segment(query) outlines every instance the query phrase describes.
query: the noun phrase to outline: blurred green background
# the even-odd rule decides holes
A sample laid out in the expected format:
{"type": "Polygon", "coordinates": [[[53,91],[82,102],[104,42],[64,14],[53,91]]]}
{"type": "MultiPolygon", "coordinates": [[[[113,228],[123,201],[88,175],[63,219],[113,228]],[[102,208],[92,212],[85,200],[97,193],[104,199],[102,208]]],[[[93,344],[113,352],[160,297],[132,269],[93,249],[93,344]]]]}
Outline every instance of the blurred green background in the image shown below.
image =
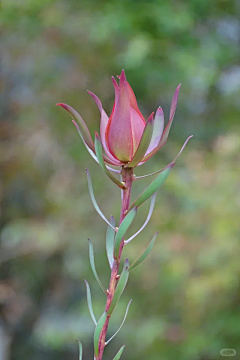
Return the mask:
{"type": "MultiPolygon", "coordinates": [[[[84,279],[89,281],[92,291],[94,309],[98,318],[103,311],[105,298],[94,279],[89,266],[87,237],[91,238],[97,254],[96,264],[103,282],[108,285],[109,273],[105,251],[105,236],[106,226],[96,213],[90,201],[84,167],[92,173],[94,190],[100,206],[108,218],[112,214],[118,218],[120,209],[120,193],[90,157],[80,140],[68,114],[54,104],[58,102],[67,102],[78,110],[88,125],[92,134],[99,129],[99,111],[86,90],[91,90],[99,96],[106,111],[110,114],[114,98],[111,75],[118,75],[123,67],[136,94],[141,112],[147,117],[161,105],[167,118],[173,93],[178,84],[182,83],[176,115],[168,142],[160,152],[146,164],[136,169],[136,174],[141,175],[158,170],[175,156],[188,135],[194,134],[164,186],[158,193],[155,211],[150,224],[123,252],[132,261],[139,256],[155,231],[160,230],[154,250],[146,261],[132,272],[128,285],[110,325],[109,337],[121,322],[129,298],[133,300],[126,323],[120,333],[106,349],[105,358],[111,360],[121,345],[127,344],[122,360],[218,360],[221,348],[234,348],[240,355],[240,310],[239,306],[240,282],[239,210],[240,206],[240,2],[236,0],[146,1],[5,0],[2,4],[0,15],[1,27],[1,128],[1,161],[0,298],[0,360],[74,360],[78,359],[76,339],[81,339],[84,347],[84,360],[93,358],[92,334],[94,329],[86,306],[84,279]]],[[[129,234],[140,227],[145,219],[148,208],[147,204],[142,207],[129,234]]],[[[150,182],[149,178],[134,183],[133,198],[150,182]]]]}

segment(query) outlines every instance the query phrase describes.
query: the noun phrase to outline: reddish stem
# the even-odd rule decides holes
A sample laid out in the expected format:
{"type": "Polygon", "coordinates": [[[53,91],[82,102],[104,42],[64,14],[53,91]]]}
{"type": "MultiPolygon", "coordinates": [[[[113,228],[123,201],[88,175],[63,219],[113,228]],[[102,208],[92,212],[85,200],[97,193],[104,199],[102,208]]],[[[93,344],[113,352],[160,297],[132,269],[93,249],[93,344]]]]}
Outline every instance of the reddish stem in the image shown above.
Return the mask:
{"type": "MultiPolygon", "coordinates": [[[[124,218],[125,214],[129,207],[131,192],[133,177],[133,168],[122,168],[122,178],[126,185],[126,189],[122,190],[123,192],[121,208],[121,212],[119,226],[124,218]]],[[[105,310],[107,312],[112,302],[116,287],[118,278],[118,273],[122,252],[124,245],[124,238],[123,238],[120,246],[118,259],[115,259],[111,270],[111,274],[108,291],[106,305],[105,310]]],[[[97,355],[96,360],[102,360],[104,350],[105,346],[105,341],[109,323],[111,315],[108,315],[100,335],[98,347],[99,351],[98,357],[97,355]]]]}

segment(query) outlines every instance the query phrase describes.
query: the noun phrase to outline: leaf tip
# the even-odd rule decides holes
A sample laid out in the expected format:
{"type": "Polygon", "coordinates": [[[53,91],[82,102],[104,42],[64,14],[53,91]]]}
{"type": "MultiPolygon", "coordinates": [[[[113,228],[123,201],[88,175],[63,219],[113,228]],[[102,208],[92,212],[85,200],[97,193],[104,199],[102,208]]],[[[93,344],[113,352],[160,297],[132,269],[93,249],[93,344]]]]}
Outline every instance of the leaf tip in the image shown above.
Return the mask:
{"type": "Polygon", "coordinates": [[[57,103],[56,106],[60,106],[66,110],[69,111],[69,107],[70,109],[69,105],[68,105],[64,103],[57,103]]]}
{"type": "Polygon", "coordinates": [[[72,123],[74,124],[77,129],[79,129],[79,127],[75,120],[72,119],[72,123]]]}
{"type": "Polygon", "coordinates": [[[151,124],[152,125],[154,121],[154,112],[152,112],[147,120],[146,124],[151,124]]]}
{"type": "Polygon", "coordinates": [[[95,131],[95,136],[98,141],[100,140],[100,137],[97,131],[95,131]]]}
{"type": "Polygon", "coordinates": [[[176,163],[174,162],[171,163],[166,167],[172,169],[176,163]]]}

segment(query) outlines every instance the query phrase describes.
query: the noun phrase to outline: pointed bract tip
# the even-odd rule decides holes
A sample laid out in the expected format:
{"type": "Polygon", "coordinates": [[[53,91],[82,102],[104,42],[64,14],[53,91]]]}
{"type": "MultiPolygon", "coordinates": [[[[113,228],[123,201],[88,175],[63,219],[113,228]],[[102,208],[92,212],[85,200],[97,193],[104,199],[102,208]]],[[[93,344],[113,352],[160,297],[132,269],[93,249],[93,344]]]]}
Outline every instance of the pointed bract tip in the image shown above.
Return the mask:
{"type": "Polygon", "coordinates": [[[163,113],[163,110],[161,106],[159,106],[156,112],[157,113],[163,113]]]}
{"type": "Polygon", "coordinates": [[[72,119],[72,122],[77,129],[79,129],[79,127],[75,120],[72,119]]]}
{"type": "Polygon", "coordinates": [[[95,135],[98,140],[100,139],[100,137],[97,131],[95,131],[95,135]]]}
{"type": "Polygon", "coordinates": [[[125,81],[126,81],[126,77],[124,69],[122,69],[120,77],[120,80],[125,81]]]}
{"type": "Polygon", "coordinates": [[[99,100],[96,95],[92,92],[88,90],[87,91],[88,93],[93,99],[96,103],[99,108],[98,102],[97,104],[97,100],[99,100]]]}
{"type": "Polygon", "coordinates": [[[173,166],[177,163],[174,162],[168,165],[169,168],[173,168],[173,166]]]}
{"type": "MultiPolygon", "coordinates": [[[[111,77],[114,87],[118,88],[118,84],[115,78],[114,77],[114,76],[111,77]]],[[[119,78],[118,75],[117,77],[119,78]]]]}
{"type": "Polygon", "coordinates": [[[68,109],[68,105],[64,103],[57,103],[56,106],[60,106],[64,108],[64,109],[68,109]]]}
{"type": "Polygon", "coordinates": [[[153,123],[154,119],[154,112],[152,112],[148,118],[146,123],[153,123]]]}

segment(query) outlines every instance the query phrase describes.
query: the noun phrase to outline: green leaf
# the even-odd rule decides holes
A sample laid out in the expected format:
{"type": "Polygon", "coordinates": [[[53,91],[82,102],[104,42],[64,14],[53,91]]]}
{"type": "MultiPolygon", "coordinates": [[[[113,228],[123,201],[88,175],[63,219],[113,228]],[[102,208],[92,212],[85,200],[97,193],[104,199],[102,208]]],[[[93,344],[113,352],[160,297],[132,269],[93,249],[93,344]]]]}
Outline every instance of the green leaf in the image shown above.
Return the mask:
{"type": "Polygon", "coordinates": [[[93,246],[89,238],[88,237],[89,247],[89,255],[91,267],[94,275],[99,285],[102,289],[104,292],[105,294],[106,292],[106,290],[103,285],[96,271],[95,265],[94,256],[93,246]]]}
{"type": "Polygon", "coordinates": [[[151,176],[161,172],[171,165],[171,164],[175,163],[175,162],[182,152],[190,139],[194,136],[192,135],[187,138],[179,152],[171,162],[170,164],[169,164],[165,167],[157,171],[146,175],[140,176],[136,176],[135,175],[134,180],[137,180],[151,176]]]}
{"type": "Polygon", "coordinates": [[[131,299],[128,304],[126,310],[123,320],[120,326],[113,336],[104,344],[106,345],[116,336],[121,329],[124,324],[125,321],[127,316],[130,305],[132,301],[132,299],[131,299]]]}
{"type": "MultiPolygon", "coordinates": [[[[114,261],[114,259],[113,255],[114,249],[115,232],[109,225],[107,229],[106,240],[106,248],[108,260],[110,267],[111,269],[114,261]]],[[[110,221],[111,225],[115,228],[115,221],[113,216],[111,216],[111,220],[110,221]]]]}
{"type": "Polygon", "coordinates": [[[139,259],[134,262],[129,268],[129,272],[131,270],[143,262],[151,251],[154,245],[158,232],[153,236],[153,237],[150,242],[148,246],[143,253],[139,258],[139,259]]]}
{"type": "Polygon", "coordinates": [[[79,347],[79,360],[83,360],[82,359],[83,350],[81,342],[78,340],[77,340],[79,347]]]}
{"type": "Polygon", "coordinates": [[[138,197],[131,206],[128,211],[128,212],[134,207],[138,207],[142,204],[158,190],[165,181],[167,178],[172,168],[175,164],[176,163],[172,163],[166,167],[158,176],[157,178],[153,180],[150,184],[138,197]]]}
{"type": "Polygon", "coordinates": [[[155,113],[152,113],[146,123],[139,145],[135,154],[132,160],[128,165],[127,163],[127,167],[136,167],[142,159],[144,156],[148,148],[152,137],[153,129],[153,114],[155,113]]]}
{"type": "Polygon", "coordinates": [[[91,178],[88,169],[85,169],[87,174],[88,185],[90,197],[92,202],[95,209],[105,222],[116,232],[116,230],[107,219],[102,212],[99,207],[96,201],[93,190],[91,178]]]}
{"type": "Polygon", "coordinates": [[[137,209],[136,207],[130,211],[125,217],[121,223],[117,232],[115,240],[114,249],[114,258],[117,259],[119,255],[119,250],[122,239],[124,236],[126,232],[132,223],[136,215],[137,209]]]}
{"type": "Polygon", "coordinates": [[[86,143],[89,148],[94,152],[94,145],[89,131],[87,126],[82,118],[78,112],[70,106],[66,104],[60,103],[56,105],[59,105],[69,112],[75,121],[74,120],[75,127],[77,122],[77,129],[79,129],[79,134],[81,137],[84,143],[86,143]]]}
{"type": "MultiPolygon", "coordinates": [[[[87,150],[94,160],[99,164],[99,162],[97,156],[96,156],[94,151],[89,148],[89,147],[86,143],[83,138],[79,127],[77,123],[73,120],[72,121],[76,128],[78,133],[82,140],[87,150]]],[[[106,165],[106,168],[110,171],[114,172],[118,174],[120,174],[121,170],[115,169],[110,167],[106,165]]],[[[106,160],[104,156],[105,162],[106,160]]]]}
{"type": "MultiPolygon", "coordinates": [[[[143,179],[144,178],[155,175],[161,172],[167,168],[165,167],[155,172],[148,174],[140,176],[135,176],[134,179],[135,180],[143,179]]],[[[169,165],[168,163],[167,167],[169,165]]]]}
{"type": "Polygon", "coordinates": [[[126,259],[123,268],[123,270],[119,279],[114,295],[113,299],[108,311],[108,315],[111,315],[122,294],[126,286],[128,280],[129,274],[128,267],[129,269],[129,261],[130,260],[126,259]]]}
{"type": "Polygon", "coordinates": [[[107,318],[107,313],[105,310],[104,312],[100,318],[96,326],[94,333],[94,353],[96,357],[98,356],[99,352],[98,346],[100,335],[104,325],[107,318]]]}
{"type": "Polygon", "coordinates": [[[125,347],[125,345],[123,345],[120,349],[116,355],[113,360],[119,360],[125,347]]]}
{"type": "Polygon", "coordinates": [[[85,280],[84,279],[86,286],[87,298],[87,302],[90,315],[95,325],[97,325],[97,322],[93,312],[92,303],[91,294],[90,287],[87,281],[85,280]]]}
{"type": "Polygon", "coordinates": [[[116,178],[115,177],[107,168],[105,164],[103,159],[102,146],[100,138],[98,134],[99,133],[95,133],[95,149],[97,158],[102,169],[109,178],[122,189],[124,189],[126,188],[122,182],[116,178]]]}
{"type": "Polygon", "coordinates": [[[151,218],[153,211],[155,203],[156,197],[156,193],[154,193],[151,198],[150,206],[148,215],[146,220],[140,229],[128,239],[124,241],[125,246],[127,244],[135,238],[146,226],[151,218]]]}

